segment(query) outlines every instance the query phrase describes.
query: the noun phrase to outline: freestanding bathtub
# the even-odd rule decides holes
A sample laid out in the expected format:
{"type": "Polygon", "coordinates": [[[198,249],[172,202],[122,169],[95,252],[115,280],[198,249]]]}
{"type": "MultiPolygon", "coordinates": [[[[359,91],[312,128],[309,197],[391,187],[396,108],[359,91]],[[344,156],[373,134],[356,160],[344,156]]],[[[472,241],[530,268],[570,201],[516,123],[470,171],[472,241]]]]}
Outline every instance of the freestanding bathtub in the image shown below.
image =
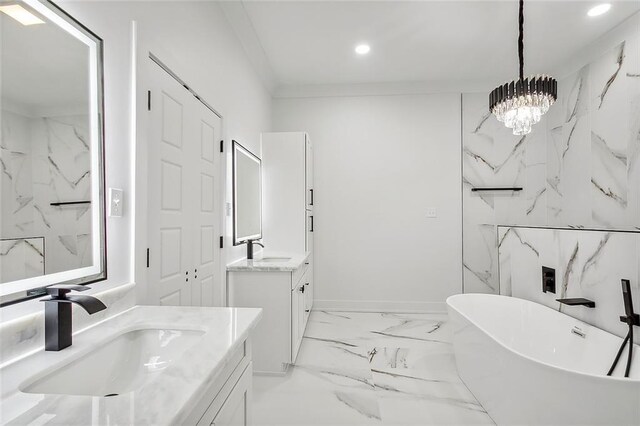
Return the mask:
{"type": "Polygon", "coordinates": [[[453,326],[454,351],[459,374],[464,382],[498,425],[640,425],[640,347],[636,344],[629,378],[622,377],[628,354],[627,346],[612,377],[606,375],[623,339],[537,303],[507,296],[475,294],[454,295],[447,299],[448,312],[453,326]]]}

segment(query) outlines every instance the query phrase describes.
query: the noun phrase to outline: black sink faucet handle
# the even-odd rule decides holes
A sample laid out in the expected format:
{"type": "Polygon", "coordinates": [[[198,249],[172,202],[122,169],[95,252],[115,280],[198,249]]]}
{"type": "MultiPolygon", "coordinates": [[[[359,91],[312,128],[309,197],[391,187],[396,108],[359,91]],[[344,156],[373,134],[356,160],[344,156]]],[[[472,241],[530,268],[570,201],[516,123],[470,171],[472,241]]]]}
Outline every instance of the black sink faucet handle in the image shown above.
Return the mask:
{"type": "Polygon", "coordinates": [[[74,291],[78,291],[80,292],[88,290],[92,288],[90,287],[79,285],[69,285],[61,284],[59,285],[55,285],[46,287],[46,292],[54,298],[64,298],[69,292],[74,291]]]}

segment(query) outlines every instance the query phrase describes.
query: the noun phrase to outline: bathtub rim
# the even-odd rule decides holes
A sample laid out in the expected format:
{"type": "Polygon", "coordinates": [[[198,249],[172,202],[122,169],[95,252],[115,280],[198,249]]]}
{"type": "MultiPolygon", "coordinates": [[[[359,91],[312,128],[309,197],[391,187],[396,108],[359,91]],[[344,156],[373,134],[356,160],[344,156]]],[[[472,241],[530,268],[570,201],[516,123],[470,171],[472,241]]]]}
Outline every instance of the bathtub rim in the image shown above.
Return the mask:
{"type": "MultiPolygon", "coordinates": [[[[451,299],[481,297],[517,299],[528,304],[534,304],[558,314],[571,318],[581,324],[584,324],[619,338],[624,339],[607,331],[558,311],[541,304],[525,299],[509,296],[493,294],[473,293],[468,294],[458,294],[449,296],[446,300],[447,307],[454,310],[495,342],[508,351],[513,353],[532,362],[566,373],[567,372],[604,380],[610,380],[640,385],[640,378],[628,378],[616,376],[598,375],[565,368],[557,366],[522,353],[506,345],[501,341],[493,336],[483,327],[473,321],[465,314],[450,303],[451,299]]],[[[635,344],[634,349],[640,350],[640,345],[635,344]]],[[[634,358],[637,364],[637,354],[634,358]]]]}

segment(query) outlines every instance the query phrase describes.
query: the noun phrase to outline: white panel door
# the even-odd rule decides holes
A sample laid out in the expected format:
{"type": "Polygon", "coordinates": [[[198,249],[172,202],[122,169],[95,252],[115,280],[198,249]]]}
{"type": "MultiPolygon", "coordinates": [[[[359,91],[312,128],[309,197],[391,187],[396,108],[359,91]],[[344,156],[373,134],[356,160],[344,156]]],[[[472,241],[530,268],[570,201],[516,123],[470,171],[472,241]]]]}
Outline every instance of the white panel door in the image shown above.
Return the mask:
{"type": "Polygon", "coordinates": [[[195,179],[193,192],[197,197],[194,212],[193,224],[195,233],[194,240],[193,262],[192,301],[193,306],[214,306],[214,290],[217,284],[220,256],[219,240],[220,230],[220,225],[218,220],[221,200],[220,185],[217,180],[220,175],[220,161],[219,144],[221,132],[221,119],[200,102],[196,100],[194,116],[198,133],[197,156],[194,162],[195,179]]]}
{"type": "Polygon", "coordinates": [[[190,114],[191,96],[179,83],[158,67],[153,67],[150,83],[154,103],[150,115],[148,135],[149,153],[148,207],[149,211],[148,231],[150,267],[147,276],[149,280],[151,303],[162,305],[191,305],[191,288],[188,284],[192,245],[190,241],[191,225],[188,218],[192,216],[191,192],[189,188],[189,159],[192,133],[188,121],[190,114]]]}
{"type": "Polygon", "coordinates": [[[218,241],[220,233],[220,183],[220,154],[218,149],[221,133],[221,120],[172,77],[153,63],[150,68],[151,109],[149,113],[148,186],[148,219],[149,259],[148,265],[149,297],[150,304],[189,306],[213,306],[214,290],[218,280],[220,252],[218,241]]]}

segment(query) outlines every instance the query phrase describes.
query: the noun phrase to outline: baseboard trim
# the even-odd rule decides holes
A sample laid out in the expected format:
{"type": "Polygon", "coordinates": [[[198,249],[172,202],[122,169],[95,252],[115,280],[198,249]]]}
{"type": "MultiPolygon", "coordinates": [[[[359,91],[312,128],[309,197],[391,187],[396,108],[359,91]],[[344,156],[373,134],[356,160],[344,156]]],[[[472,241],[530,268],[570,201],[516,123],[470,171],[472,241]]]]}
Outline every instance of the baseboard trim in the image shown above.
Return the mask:
{"type": "Polygon", "coordinates": [[[351,300],[314,300],[313,310],[332,311],[359,312],[381,312],[404,313],[447,313],[446,303],[440,302],[388,301],[373,301],[351,300]]]}

